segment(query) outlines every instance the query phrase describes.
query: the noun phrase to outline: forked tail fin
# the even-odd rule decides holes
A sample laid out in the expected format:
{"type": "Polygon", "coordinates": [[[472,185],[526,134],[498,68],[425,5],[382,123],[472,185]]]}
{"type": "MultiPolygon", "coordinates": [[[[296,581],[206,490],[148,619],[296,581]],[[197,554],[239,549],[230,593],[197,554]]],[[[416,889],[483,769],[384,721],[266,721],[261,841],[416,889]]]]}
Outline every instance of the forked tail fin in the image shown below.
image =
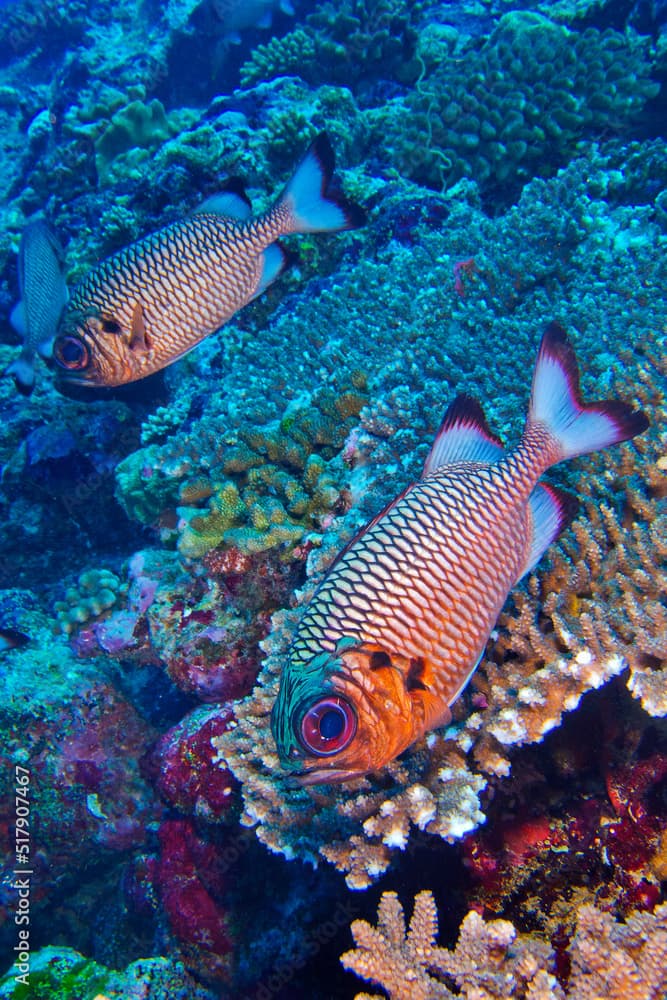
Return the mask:
{"type": "Polygon", "coordinates": [[[322,132],[316,136],[286,187],[278,202],[279,207],[287,207],[291,216],[289,232],[315,232],[328,231],[333,232],[361,227],[365,221],[365,214],[359,206],[328,190],[334,172],[335,160],[333,149],[326,133],[322,132]]]}
{"type": "Polygon", "coordinates": [[[531,399],[524,437],[538,425],[546,428],[558,453],[552,463],[597,450],[627,440],[644,431],[650,423],[644,413],[623,402],[613,400],[585,403],[581,400],[579,370],[573,348],[564,331],[557,323],[551,323],[544,333],[538,354],[533,379],[531,399]]]}

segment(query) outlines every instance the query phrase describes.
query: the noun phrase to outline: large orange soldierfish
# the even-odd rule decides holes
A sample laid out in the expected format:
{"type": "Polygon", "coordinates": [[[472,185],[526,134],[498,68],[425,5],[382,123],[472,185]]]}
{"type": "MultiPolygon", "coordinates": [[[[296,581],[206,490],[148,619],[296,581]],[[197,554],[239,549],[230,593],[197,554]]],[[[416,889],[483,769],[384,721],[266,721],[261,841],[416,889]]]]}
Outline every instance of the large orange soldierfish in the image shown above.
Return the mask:
{"type": "Polygon", "coordinates": [[[233,178],[226,191],[205,203],[197,212],[162,229],[117,252],[93,269],[75,290],[61,318],[53,353],[61,381],[92,386],[116,386],[142,379],[176,361],[230,319],[241,308],[264,291],[281,272],[288,260],[277,239],[291,233],[338,231],[362,225],[365,215],[359,207],[328,191],[334,168],[334,153],[325,132],[317,136],[277,201],[265,213],[253,217],[240,181],[233,178]]]}
{"type": "Polygon", "coordinates": [[[526,426],[518,448],[507,454],[489,429],[478,402],[460,395],[447,411],[420,480],[406,490],[366,526],[340,554],[304,612],[291,646],[272,716],[272,728],[283,765],[310,783],[353,778],[388,763],[427,731],[450,721],[450,707],[473,674],[510,589],[532,568],[576,512],[576,500],[571,495],[537,480],[553,464],[634,437],[649,425],[644,414],[617,400],[584,404],[580,398],[578,368],[572,347],[559,326],[552,323],[544,334],[537,359],[526,426]]]}

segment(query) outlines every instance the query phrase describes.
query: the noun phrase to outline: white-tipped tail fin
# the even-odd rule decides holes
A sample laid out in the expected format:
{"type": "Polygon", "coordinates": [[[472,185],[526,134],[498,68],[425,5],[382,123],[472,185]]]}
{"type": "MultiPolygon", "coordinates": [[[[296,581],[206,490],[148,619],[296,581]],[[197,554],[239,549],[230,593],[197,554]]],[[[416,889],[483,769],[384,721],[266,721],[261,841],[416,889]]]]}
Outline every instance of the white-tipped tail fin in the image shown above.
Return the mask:
{"type": "Polygon", "coordinates": [[[586,404],[581,400],[579,371],[573,348],[564,331],[557,323],[551,323],[544,332],[536,363],[526,433],[537,424],[544,426],[558,447],[560,454],[554,461],[559,461],[598,450],[633,437],[648,428],[648,420],[645,414],[620,401],[608,400],[586,404]]]}
{"type": "Polygon", "coordinates": [[[290,232],[338,231],[357,228],[365,223],[365,214],[359,206],[328,190],[334,172],[335,160],[333,149],[326,133],[322,132],[314,140],[287,185],[278,203],[280,207],[288,206],[291,218],[290,232]]]}

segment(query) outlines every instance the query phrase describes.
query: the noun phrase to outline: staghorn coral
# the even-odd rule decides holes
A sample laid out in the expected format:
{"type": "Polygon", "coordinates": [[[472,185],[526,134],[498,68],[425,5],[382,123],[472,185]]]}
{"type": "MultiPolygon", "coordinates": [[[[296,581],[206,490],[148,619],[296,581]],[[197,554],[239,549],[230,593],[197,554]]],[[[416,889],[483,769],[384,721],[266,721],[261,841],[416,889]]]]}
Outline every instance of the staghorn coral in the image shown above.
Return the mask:
{"type": "Polygon", "coordinates": [[[570,950],[572,970],[568,995],[573,1000],[597,1000],[598,996],[610,1000],[662,1000],[667,989],[667,904],[656,908],[653,914],[645,913],[634,913],[625,924],[616,923],[610,914],[600,912],[590,905],[581,907],[578,914],[577,931],[570,950]]]}
{"type": "Polygon", "coordinates": [[[447,188],[462,177],[472,177],[483,190],[496,185],[521,183],[538,172],[551,171],[569,155],[576,140],[609,127],[619,129],[629,122],[646,101],[657,93],[660,85],[651,81],[645,41],[631,31],[624,35],[607,28],[603,33],[593,27],[577,34],[533,11],[514,11],[505,15],[479,51],[469,50],[463,60],[459,52],[450,53],[450,39],[443,36],[440,60],[434,60],[432,73],[422,58],[422,73],[413,92],[369,113],[378,140],[399,169],[413,179],[437,188],[447,188]]]}
{"type": "MultiPolygon", "coordinates": [[[[356,948],[340,956],[343,966],[363,978],[383,986],[391,1000],[449,1000],[457,995],[469,1000],[593,1000],[661,1000],[667,987],[667,905],[659,906],[654,913],[634,913],[624,925],[589,904],[577,910],[577,930],[569,946],[571,973],[565,990],[553,973],[554,953],[547,944],[530,935],[519,934],[511,922],[502,919],[485,922],[475,910],[468,913],[461,924],[459,938],[454,952],[437,946],[438,920],[433,894],[427,890],[417,894],[407,934],[403,909],[394,892],[384,892],[379,905],[377,928],[362,920],[354,921],[351,928],[356,948]]],[[[357,1000],[369,1000],[367,994],[357,994],[357,1000]]]]}
{"type": "Polygon", "coordinates": [[[356,948],[340,957],[345,968],[382,986],[392,1000],[454,1000],[456,995],[470,1000],[508,1000],[511,996],[528,1000],[561,1000],[564,994],[549,971],[553,955],[548,945],[528,936],[519,936],[510,921],[496,920],[487,923],[474,911],[468,913],[461,926],[459,940],[453,952],[435,945],[438,929],[437,910],[432,893],[426,890],[417,894],[407,934],[403,909],[395,892],[383,892],[378,909],[378,924],[376,929],[363,920],[354,921],[351,928],[356,948]],[[455,994],[443,980],[456,986],[455,994]]]}

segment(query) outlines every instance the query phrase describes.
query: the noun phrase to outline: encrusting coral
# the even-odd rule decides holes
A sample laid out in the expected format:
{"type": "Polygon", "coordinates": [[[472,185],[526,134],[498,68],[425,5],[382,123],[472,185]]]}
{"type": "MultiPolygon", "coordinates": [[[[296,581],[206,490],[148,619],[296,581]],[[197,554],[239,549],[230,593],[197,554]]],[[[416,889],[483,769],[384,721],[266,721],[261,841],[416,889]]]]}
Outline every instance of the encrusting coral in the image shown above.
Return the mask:
{"type": "MultiPolygon", "coordinates": [[[[484,921],[476,911],[469,912],[462,922],[458,942],[453,951],[435,945],[439,926],[433,894],[426,889],[416,895],[413,913],[407,933],[403,909],[395,892],[384,892],[379,905],[377,928],[362,920],[354,921],[351,928],[356,948],[343,954],[341,961],[345,968],[383,987],[391,1000],[501,1000],[602,1000],[661,1000],[667,987],[667,905],[659,906],[654,913],[634,913],[625,924],[616,923],[612,916],[586,904],[578,909],[576,932],[568,950],[572,970],[565,990],[553,973],[555,955],[549,945],[533,936],[519,933],[508,920],[484,921]]],[[[380,995],[357,994],[356,1000],[383,1000],[380,995]]]]}

